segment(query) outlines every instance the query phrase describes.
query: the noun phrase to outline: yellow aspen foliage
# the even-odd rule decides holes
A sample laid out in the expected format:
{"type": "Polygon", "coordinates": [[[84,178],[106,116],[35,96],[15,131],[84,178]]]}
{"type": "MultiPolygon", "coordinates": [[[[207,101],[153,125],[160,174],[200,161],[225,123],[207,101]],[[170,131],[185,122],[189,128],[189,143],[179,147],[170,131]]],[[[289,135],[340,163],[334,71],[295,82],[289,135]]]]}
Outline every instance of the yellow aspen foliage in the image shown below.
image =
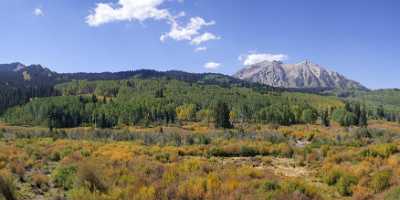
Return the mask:
{"type": "Polygon", "coordinates": [[[172,165],[175,167],[172,167],[168,168],[166,172],[163,174],[162,181],[165,186],[167,186],[172,183],[176,181],[178,179],[179,173],[177,169],[176,170],[175,165],[172,165]]]}
{"type": "Polygon", "coordinates": [[[238,120],[238,116],[237,112],[233,111],[232,110],[229,114],[230,122],[233,123],[237,122],[238,120]]]}
{"type": "Polygon", "coordinates": [[[152,200],[156,199],[156,191],[154,187],[150,186],[149,187],[143,186],[145,187],[141,187],[138,192],[137,195],[135,195],[134,199],[137,200],[152,200]]]}
{"type": "Polygon", "coordinates": [[[200,177],[194,177],[192,178],[191,178],[187,181],[180,184],[178,188],[178,198],[181,199],[187,199],[191,200],[204,199],[206,194],[207,188],[207,182],[204,178],[200,177]]]}
{"type": "Polygon", "coordinates": [[[192,121],[196,116],[196,105],[192,104],[184,104],[184,105],[177,107],[176,110],[177,118],[181,121],[192,121]]]}
{"type": "Polygon", "coordinates": [[[109,144],[111,145],[105,145],[97,150],[94,154],[98,156],[104,157],[112,161],[122,161],[126,162],[131,161],[134,157],[134,155],[132,151],[129,147],[130,146],[122,145],[115,145],[109,144]]]}
{"type": "Polygon", "coordinates": [[[221,188],[222,182],[219,177],[215,174],[209,174],[207,177],[207,195],[208,199],[217,199],[218,193],[219,193],[221,188]]]}
{"type": "Polygon", "coordinates": [[[229,179],[224,182],[223,183],[223,184],[221,188],[223,190],[224,194],[229,194],[233,192],[239,187],[240,183],[239,181],[233,178],[231,179],[229,179]]]}

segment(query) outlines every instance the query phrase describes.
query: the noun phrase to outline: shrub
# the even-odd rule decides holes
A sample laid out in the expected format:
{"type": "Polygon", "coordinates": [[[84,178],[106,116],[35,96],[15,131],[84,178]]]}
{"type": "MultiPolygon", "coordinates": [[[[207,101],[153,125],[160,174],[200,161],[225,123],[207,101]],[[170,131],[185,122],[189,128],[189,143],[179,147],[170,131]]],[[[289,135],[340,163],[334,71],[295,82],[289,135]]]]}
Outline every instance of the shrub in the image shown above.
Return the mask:
{"type": "Polygon", "coordinates": [[[204,178],[194,177],[192,178],[191,178],[186,181],[179,184],[177,194],[177,198],[175,199],[205,199],[207,186],[206,179],[204,178]]]}
{"type": "Polygon", "coordinates": [[[397,147],[395,144],[378,144],[380,145],[375,145],[370,147],[362,152],[362,156],[369,157],[378,157],[387,158],[393,154],[397,152],[398,152],[397,147]]]}
{"type": "Polygon", "coordinates": [[[14,183],[11,177],[7,177],[1,174],[0,175],[0,193],[5,199],[6,200],[16,200],[15,187],[14,183]]]}
{"type": "Polygon", "coordinates": [[[292,158],[294,154],[294,150],[293,149],[290,145],[285,143],[280,143],[282,144],[278,144],[275,148],[274,146],[273,155],[274,155],[287,158],[292,158]]]}
{"type": "Polygon", "coordinates": [[[135,199],[140,200],[152,200],[156,199],[156,191],[154,187],[150,186],[151,187],[144,187],[140,188],[137,194],[135,199]]]}
{"type": "Polygon", "coordinates": [[[204,135],[200,134],[198,135],[194,139],[195,144],[198,144],[207,145],[211,143],[211,138],[208,137],[204,135]]]}
{"type": "Polygon", "coordinates": [[[52,175],[53,180],[57,187],[62,187],[66,190],[72,189],[74,183],[75,177],[77,170],[76,166],[71,165],[69,166],[62,166],[55,169],[52,175]]]}
{"type": "Polygon", "coordinates": [[[335,185],[338,181],[342,175],[342,172],[336,169],[332,169],[330,170],[325,172],[325,175],[323,177],[324,182],[329,185],[335,185]]]}
{"type": "Polygon", "coordinates": [[[336,187],[339,193],[343,196],[351,196],[352,194],[352,188],[357,182],[356,178],[351,176],[341,176],[337,182],[336,185],[336,187]]]}
{"type": "Polygon", "coordinates": [[[105,192],[109,189],[108,188],[101,176],[100,176],[102,173],[99,167],[98,162],[87,161],[80,164],[78,169],[77,174],[78,185],[83,186],[85,185],[89,187],[89,188],[92,192],[95,191],[105,192]]]}
{"type": "Polygon", "coordinates": [[[229,156],[228,155],[222,148],[218,147],[212,147],[212,148],[208,150],[207,154],[209,155],[207,156],[223,157],[229,156]]]}
{"type": "Polygon", "coordinates": [[[269,180],[265,181],[263,185],[263,189],[266,191],[274,191],[280,188],[279,183],[277,181],[273,180],[269,180]]]}
{"type": "Polygon", "coordinates": [[[359,200],[363,200],[372,199],[373,195],[369,188],[362,186],[362,184],[358,184],[358,185],[353,187],[353,194],[352,199],[359,200]]]}
{"type": "Polygon", "coordinates": [[[78,187],[80,188],[75,188],[71,190],[67,193],[67,199],[72,200],[107,200],[112,199],[106,197],[99,192],[97,191],[91,192],[88,188],[84,187],[78,187]]]}
{"type": "Polygon", "coordinates": [[[10,165],[11,171],[11,172],[15,174],[22,180],[24,177],[26,171],[25,168],[25,163],[22,161],[16,160],[18,161],[15,161],[11,162],[11,167],[10,165]]]}
{"type": "Polygon", "coordinates": [[[275,198],[272,199],[319,199],[321,198],[316,188],[302,181],[298,180],[292,180],[284,182],[280,183],[279,195],[275,198]]]}
{"type": "Polygon", "coordinates": [[[356,129],[354,129],[356,130],[352,132],[352,134],[355,138],[359,139],[366,138],[370,138],[371,136],[371,135],[368,128],[364,127],[356,129]]]}
{"type": "Polygon", "coordinates": [[[324,176],[322,177],[325,183],[331,186],[335,185],[339,193],[343,196],[351,196],[352,194],[352,187],[358,183],[357,178],[348,173],[343,170],[337,168],[333,168],[324,171],[324,176]]]}
{"type": "Polygon", "coordinates": [[[255,147],[245,146],[241,146],[240,149],[240,156],[248,157],[252,157],[257,155],[258,154],[257,149],[253,148],[255,147]]]}
{"type": "Polygon", "coordinates": [[[32,176],[32,182],[34,185],[35,186],[39,188],[43,188],[42,189],[47,187],[49,183],[49,177],[45,175],[42,173],[34,173],[32,176]]]}
{"type": "Polygon", "coordinates": [[[390,170],[383,170],[378,172],[377,172],[373,175],[369,184],[370,188],[376,193],[381,192],[386,189],[390,186],[390,182],[392,174],[392,171],[390,170]]]}
{"type": "Polygon", "coordinates": [[[398,200],[400,196],[400,187],[397,187],[395,188],[389,192],[384,196],[384,200],[398,200]]]}
{"type": "Polygon", "coordinates": [[[170,154],[168,153],[160,153],[156,155],[155,156],[156,160],[160,161],[161,162],[166,163],[170,162],[170,154]]]}

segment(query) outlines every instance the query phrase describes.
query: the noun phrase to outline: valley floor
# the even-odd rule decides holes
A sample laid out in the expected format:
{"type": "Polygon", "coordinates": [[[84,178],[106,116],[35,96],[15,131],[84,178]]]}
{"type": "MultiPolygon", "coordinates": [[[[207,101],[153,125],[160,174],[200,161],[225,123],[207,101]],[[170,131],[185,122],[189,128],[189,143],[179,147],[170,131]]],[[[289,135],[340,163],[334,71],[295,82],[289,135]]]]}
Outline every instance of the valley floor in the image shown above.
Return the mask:
{"type": "Polygon", "coordinates": [[[12,199],[4,193],[4,188],[9,188],[14,199],[70,199],[74,200],[89,199],[250,199],[380,199],[395,200],[400,194],[400,124],[372,120],[368,128],[342,128],[336,125],[328,128],[317,125],[276,126],[268,125],[244,125],[232,130],[221,130],[212,128],[206,124],[196,123],[183,124],[179,126],[146,128],[138,127],[104,130],[88,128],[61,129],[50,132],[45,128],[17,127],[0,124],[0,187],[3,194],[0,199],[12,199]]]}

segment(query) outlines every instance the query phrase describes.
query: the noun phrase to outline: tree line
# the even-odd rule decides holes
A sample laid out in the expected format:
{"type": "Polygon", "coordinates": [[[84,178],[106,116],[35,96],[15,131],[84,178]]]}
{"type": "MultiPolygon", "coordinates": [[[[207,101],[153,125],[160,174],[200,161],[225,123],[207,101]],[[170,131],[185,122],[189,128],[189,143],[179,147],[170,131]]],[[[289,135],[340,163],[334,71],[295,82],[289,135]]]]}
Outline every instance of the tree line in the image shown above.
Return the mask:
{"type": "Polygon", "coordinates": [[[302,124],[312,124],[318,121],[325,126],[330,126],[332,120],[343,126],[367,126],[369,118],[376,115],[371,113],[366,106],[357,102],[346,102],[341,106],[333,105],[317,106],[331,97],[318,96],[309,94],[302,94],[302,97],[296,93],[284,94],[279,92],[261,93],[248,88],[233,87],[225,88],[213,85],[201,85],[174,80],[154,79],[149,80],[137,79],[110,81],[76,81],[56,86],[57,90],[62,96],[42,98],[35,98],[25,105],[15,107],[4,113],[2,117],[6,122],[19,125],[30,125],[47,126],[51,129],[56,128],[66,128],[82,126],[91,126],[101,128],[109,128],[130,125],[141,125],[146,126],[164,124],[172,124],[186,122],[197,122],[212,123],[219,128],[232,128],[234,124],[243,123],[258,123],[283,125],[302,124]]]}

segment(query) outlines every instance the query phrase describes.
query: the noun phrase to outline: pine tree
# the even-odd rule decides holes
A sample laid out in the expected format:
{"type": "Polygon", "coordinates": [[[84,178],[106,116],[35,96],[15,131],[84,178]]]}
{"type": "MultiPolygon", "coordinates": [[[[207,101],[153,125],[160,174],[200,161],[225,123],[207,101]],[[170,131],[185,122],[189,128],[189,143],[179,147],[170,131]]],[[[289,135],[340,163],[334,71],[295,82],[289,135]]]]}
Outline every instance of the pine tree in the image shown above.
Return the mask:
{"type": "Polygon", "coordinates": [[[97,99],[96,95],[92,94],[92,101],[93,103],[97,103],[97,99]]]}
{"type": "Polygon", "coordinates": [[[164,98],[164,89],[162,88],[160,89],[158,89],[155,94],[155,98],[164,98]]]}
{"type": "Polygon", "coordinates": [[[361,108],[359,103],[355,103],[354,106],[353,113],[355,114],[356,118],[357,119],[355,119],[358,124],[361,120],[361,117],[362,113],[361,108]]]}
{"type": "Polygon", "coordinates": [[[215,107],[214,109],[215,121],[215,127],[218,128],[224,128],[228,129],[233,128],[233,126],[230,121],[229,117],[230,111],[227,104],[223,102],[218,102],[215,107]]]}
{"type": "Polygon", "coordinates": [[[368,126],[368,118],[366,108],[366,106],[364,105],[360,112],[359,122],[359,126],[364,127],[368,126]]]}
{"type": "Polygon", "coordinates": [[[376,114],[377,112],[378,119],[383,119],[385,117],[385,113],[384,109],[382,105],[380,105],[377,109],[376,114]]]}
{"type": "Polygon", "coordinates": [[[321,113],[321,124],[326,127],[329,127],[330,126],[329,111],[327,108],[326,110],[321,113]]]}

